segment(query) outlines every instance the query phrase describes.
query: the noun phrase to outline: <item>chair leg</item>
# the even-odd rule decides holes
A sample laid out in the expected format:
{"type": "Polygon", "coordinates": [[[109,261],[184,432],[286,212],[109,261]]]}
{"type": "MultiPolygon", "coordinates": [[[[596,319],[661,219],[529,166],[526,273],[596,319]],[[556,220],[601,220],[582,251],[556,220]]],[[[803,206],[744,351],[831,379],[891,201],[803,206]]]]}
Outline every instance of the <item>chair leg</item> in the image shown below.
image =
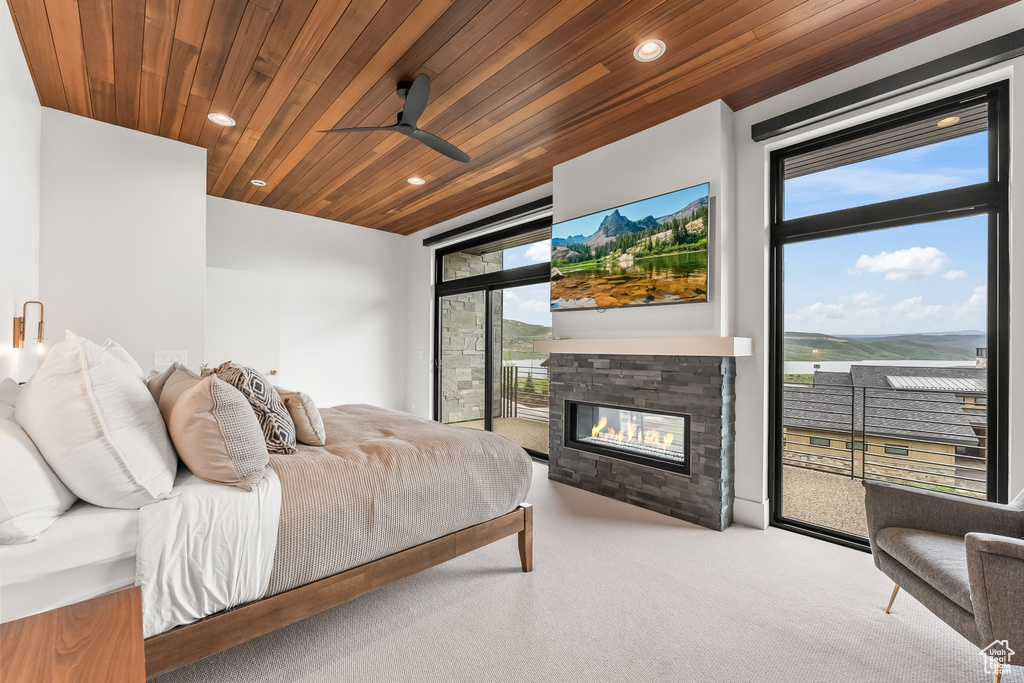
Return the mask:
{"type": "Polygon", "coordinates": [[[1000,683],[1001,679],[1002,671],[1002,662],[995,662],[994,674],[993,683],[1000,683]]]}
{"type": "Polygon", "coordinates": [[[889,603],[885,610],[885,614],[890,614],[890,611],[893,604],[900,589],[899,585],[897,583],[894,587],[889,603]]]}

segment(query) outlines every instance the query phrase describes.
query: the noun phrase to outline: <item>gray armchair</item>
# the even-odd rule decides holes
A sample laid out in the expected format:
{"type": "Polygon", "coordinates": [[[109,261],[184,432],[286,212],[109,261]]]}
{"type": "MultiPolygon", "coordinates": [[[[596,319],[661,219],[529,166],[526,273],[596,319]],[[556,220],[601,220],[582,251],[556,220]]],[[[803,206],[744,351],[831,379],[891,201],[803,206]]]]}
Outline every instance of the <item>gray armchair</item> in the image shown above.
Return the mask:
{"type": "MultiPolygon", "coordinates": [[[[1024,661],[1024,491],[1008,505],[999,505],[927,490],[864,480],[866,510],[870,544],[876,566],[896,583],[886,614],[901,588],[980,649],[996,641],[1006,640],[1020,662],[1024,661]]],[[[995,682],[1000,680],[1001,670],[996,667],[995,682]]]]}

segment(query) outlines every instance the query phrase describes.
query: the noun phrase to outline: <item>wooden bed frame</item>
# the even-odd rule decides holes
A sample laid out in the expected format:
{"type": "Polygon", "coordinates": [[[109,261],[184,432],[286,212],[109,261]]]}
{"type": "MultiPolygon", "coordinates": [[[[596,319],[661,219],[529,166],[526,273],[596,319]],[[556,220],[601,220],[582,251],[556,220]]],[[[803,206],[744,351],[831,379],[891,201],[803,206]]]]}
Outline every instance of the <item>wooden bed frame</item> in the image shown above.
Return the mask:
{"type": "Polygon", "coordinates": [[[146,678],[151,678],[296,622],[361,595],[489,544],[517,532],[522,572],[532,572],[533,507],[525,502],[510,513],[280,594],[212,615],[202,620],[145,639],[146,678]]]}

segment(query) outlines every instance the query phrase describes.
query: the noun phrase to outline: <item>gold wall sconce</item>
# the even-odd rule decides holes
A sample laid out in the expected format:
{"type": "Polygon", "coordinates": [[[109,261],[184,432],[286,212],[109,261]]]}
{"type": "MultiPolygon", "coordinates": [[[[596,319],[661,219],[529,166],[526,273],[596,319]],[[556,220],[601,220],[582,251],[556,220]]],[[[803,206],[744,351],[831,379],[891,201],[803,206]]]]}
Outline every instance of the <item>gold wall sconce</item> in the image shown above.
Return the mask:
{"type": "Polygon", "coordinates": [[[13,348],[18,349],[24,348],[26,335],[26,320],[27,306],[31,304],[39,305],[40,311],[40,317],[38,325],[37,338],[37,352],[41,354],[44,350],[44,308],[42,302],[36,301],[27,301],[23,306],[23,313],[21,317],[14,317],[14,324],[13,348]]]}

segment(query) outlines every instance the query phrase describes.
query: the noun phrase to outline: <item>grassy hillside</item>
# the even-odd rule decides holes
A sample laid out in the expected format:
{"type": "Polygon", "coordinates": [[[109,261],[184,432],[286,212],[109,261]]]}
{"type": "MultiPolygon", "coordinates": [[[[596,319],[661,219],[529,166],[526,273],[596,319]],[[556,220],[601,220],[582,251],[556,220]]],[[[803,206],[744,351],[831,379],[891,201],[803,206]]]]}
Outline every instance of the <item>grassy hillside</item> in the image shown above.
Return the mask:
{"type": "Polygon", "coordinates": [[[551,335],[551,328],[547,326],[531,324],[519,321],[505,319],[502,325],[503,360],[543,359],[547,354],[534,353],[532,344],[535,339],[549,339],[551,335]]]}
{"type": "Polygon", "coordinates": [[[923,334],[880,336],[860,336],[842,337],[817,333],[786,332],[785,361],[850,361],[873,360],[962,360],[969,361],[975,358],[976,347],[986,345],[984,334],[947,334],[937,335],[923,334]]]}

